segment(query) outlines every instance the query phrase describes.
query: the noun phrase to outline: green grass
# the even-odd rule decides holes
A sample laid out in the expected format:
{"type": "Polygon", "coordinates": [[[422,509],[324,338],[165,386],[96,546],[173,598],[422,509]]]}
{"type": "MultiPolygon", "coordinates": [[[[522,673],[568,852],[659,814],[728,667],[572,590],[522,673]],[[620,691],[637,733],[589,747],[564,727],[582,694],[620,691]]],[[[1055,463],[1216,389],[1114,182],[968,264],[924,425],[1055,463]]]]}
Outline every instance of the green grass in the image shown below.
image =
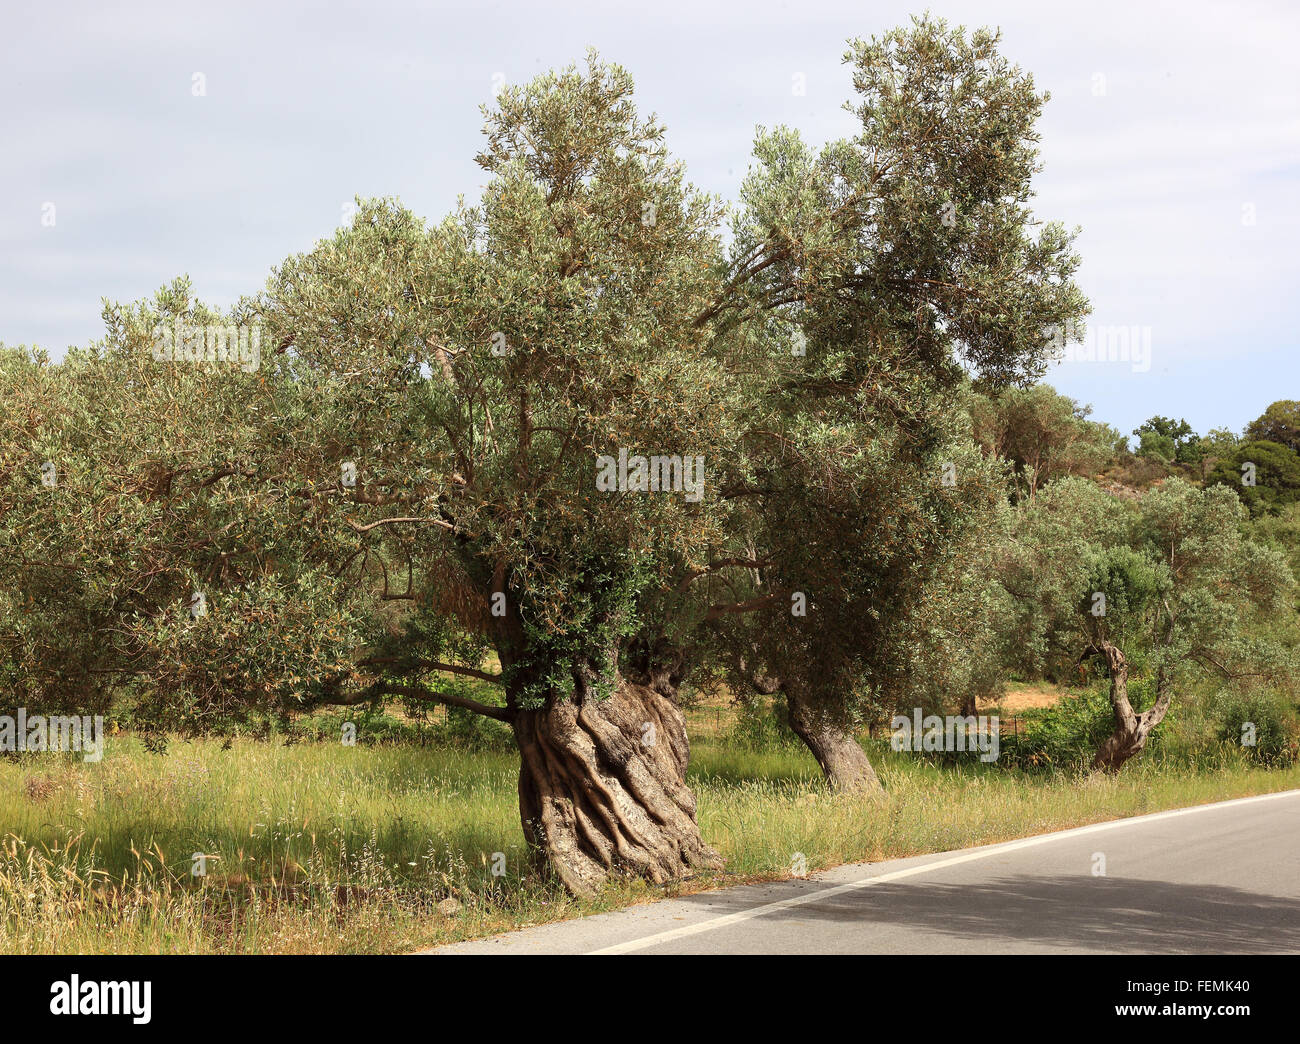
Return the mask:
{"type": "Polygon", "coordinates": [[[528,874],[516,805],[516,763],[513,754],[412,746],[348,747],[319,743],[174,741],[166,755],[148,753],[137,739],[123,735],[109,741],[103,762],[91,765],[60,754],[0,758],[0,952],[398,952],[735,881],[789,876],[798,852],[811,869],[857,860],[877,860],[991,842],[1133,814],[1300,786],[1300,768],[1267,770],[1249,766],[1227,747],[1198,759],[1143,757],[1113,780],[1062,774],[1027,774],[979,765],[942,766],[891,753],[881,740],[868,745],[888,792],[883,800],[843,798],[826,792],[813,761],[801,750],[744,751],[714,736],[696,740],[691,770],[703,834],[727,858],[726,872],[663,890],[617,880],[595,901],[576,901],[528,874]],[[190,875],[194,852],[208,854],[206,877],[190,875]],[[505,853],[505,877],[489,872],[496,852],[505,853]],[[462,905],[452,917],[435,905],[452,896],[462,905]]]}

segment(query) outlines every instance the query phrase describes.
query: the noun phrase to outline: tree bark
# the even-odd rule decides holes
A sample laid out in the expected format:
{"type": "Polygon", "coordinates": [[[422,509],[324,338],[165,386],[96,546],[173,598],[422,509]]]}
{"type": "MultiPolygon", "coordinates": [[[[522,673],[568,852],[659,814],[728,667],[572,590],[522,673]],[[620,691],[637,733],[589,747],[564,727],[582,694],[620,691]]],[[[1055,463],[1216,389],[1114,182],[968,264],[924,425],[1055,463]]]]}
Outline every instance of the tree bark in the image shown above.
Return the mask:
{"type": "Polygon", "coordinates": [[[518,710],[512,723],[521,754],[519,793],[523,831],[536,857],[575,896],[592,896],[612,873],[635,875],[661,885],[697,871],[721,868],[722,858],[701,839],[694,796],[684,781],[689,752],[684,716],[672,702],[648,687],[621,679],[609,699],[554,700],[541,710],[518,710]]]}
{"type": "Polygon", "coordinates": [[[837,791],[857,794],[882,792],[883,788],[864,751],[850,732],[805,697],[797,687],[786,685],[785,690],[791,728],[806,744],[822,769],[828,784],[837,791]]]}
{"type": "Polygon", "coordinates": [[[1111,680],[1110,697],[1115,725],[1114,731],[1100,746],[1092,762],[1092,770],[1116,774],[1127,761],[1141,753],[1151,732],[1164,719],[1170,704],[1170,695],[1162,677],[1157,684],[1157,700],[1151,708],[1141,713],[1135,712],[1127,696],[1128,664],[1122,651],[1108,642],[1102,642],[1089,652],[1105,656],[1111,680]]]}

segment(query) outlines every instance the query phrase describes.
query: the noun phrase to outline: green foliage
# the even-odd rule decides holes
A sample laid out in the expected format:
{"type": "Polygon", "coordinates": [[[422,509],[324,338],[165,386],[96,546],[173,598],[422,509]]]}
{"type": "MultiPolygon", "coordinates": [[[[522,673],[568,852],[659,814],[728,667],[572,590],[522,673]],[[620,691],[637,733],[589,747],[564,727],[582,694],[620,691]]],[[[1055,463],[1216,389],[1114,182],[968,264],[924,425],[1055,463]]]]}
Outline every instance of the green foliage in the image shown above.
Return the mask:
{"type": "Polygon", "coordinates": [[[513,734],[508,726],[466,709],[449,706],[445,722],[435,725],[432,730],[434,741],[460,749],[474,750],[513,751],[517,749],[513,734]]]}
{"type": "Polygon", "coordinates": [[[1245,441],[1220,459],[1207,478],[1207,484],[1216,484],[1233,489],[1254,516],[1275,513],[1286,505],[1300,501],[1300,455],[1280,443],[1268,441],[1245,441]]]}
{"type": "MultiPolygon", "coordinates": [[[[1098,748],[1115,727],[1106,680],[1099,680],[1078,693],[1066,693],[1053,707],[1028,709],[1018,716],[1021,731],[1016,734],[1002,734],[1001,759],[1005,764],[1031,770],[1085,771],[1098,748]]],[[[1152,686],[1147,682],[1138,681],[1131,684],[1128,690],[1136,710],[1143,710],[1155,700],[1152,686]]],[[[1148,741],[1147,751],[1158,752],[1162,747],[1164,730],[1155,730],[1148,741]]],[[[1176,723],[1176,714],[1172,710],[1165,720],[1165,729],[1176,723]]]]}
{"type": "Polygon", "coordinates": [[[1300,501],[1283,506],[1275,513],[1253,516],[1246,525],[1245,533],[1252,542],[1269,547],[1285,556],[1293,575],[1300,577],[1300,501]]]}
{"type": "Polygon", "coordinates": [[[748,751],[766,751],[798,748],[803,744],[789,726],[787,707],[784,700],[760,695],[753,695],[738,700],[736,704],[736,717],[724,738],[727,745],[748,751]]]}
{"type": "Polygon", "coordinates": [[[1042,102],[1029,77],[1000,57],[993,33],[964,34],[939,20],[916,19],[911,27],[853,45],[850,53],[861,133],[815,152],[789,127],[760,131],[734,234],[729,278],[747,283],[745,295],[727,294],[712,311],[729,331],[771,299],[783,303],[762,318],[764,335],[798,358],[798,366],[771,368],[735,457],[722,460],[733,537],[691,590],[707,623],[701,655],[726,661],[736,691],[779,678],[847,725],[866,712],[871,692],[908,700],[907,683],[935,672],[909,670],[930,650],[963,692],[986,685],[988,596],[975,581],[988,573],[978,538],[992,528],[1005,493],[1003,463],[977,453],[971,441],[962,362],[992,389],[1040,374],[1052,349],[1048,328],[1078,323],[1087,307],[1072,278],[1077,263],[1072,236],[1053,224],[1031,234],[1026,190],[1035,170],[1035,124],[1042,102]],[[761,613],[729,615],[726,604],[765,608],[761,613]],[[806,613],[796,616],[790,601],[806,598],[806,613]],[[908,129],[922,123],[933,131],[919,137],[908,129]]]}
{"type": "MultiPolygon", "coordinates": [[[[505,89],[485,111],[482,196],[429,225],[393,199],[362,200],[351,224],[275,267],[262,292],[218,313],[179,279],[145,302],[105,305],[106,337],[54,366],[37,352],[5,350],[0,360],[0,672],[30,707],[128,704],[142,726],[202,732],[256,727],[336,704],[444,703],[497,715],[608,695],[619,674],[674,687],[704,658],[798,683],[828,711],[851,723],[879,693],[912,696],[902,678],[930,659],[933,686],[966,696],[990,687],[999,601],[986,534],[1005,525],[1006,466],[972,440],[969,377],[990,393],[1040,377],[1055,350],[1051,330],[1077,326],[1086,313],[1073,234],[1031,211],[1043,93],[999,51],[998,35],[924,18],[875,39],[850,43],[855,132],[814,151],[790,128],[761,129],[727,238],[723,203],[696,190],[666,148],[664,126],[638,110],[629,72],[598,57],[505,89]],[[260,330],[261,369],[155,357],[158,328],[228,323],[260,330]],[[621,453],[702,459],[704,495],[600,488],[598,459],[621,453]],[[493,684],[494,696],[466,695],[448,676],[493,684]],[[42,487],[39,467],[55,461],[62,481],[42,487]],[[205,615],[186,612],[195,591],[205,595],[205,615]]],[[[1027,396],[1079,436],[1057,469],[1087,470],[1109,436],[1069,401],[1035,390],[1027,396]]]]}
{"type": "MultiPolygon", "coordinates": [[[[375,704],[368,704],[354,708],[321,710],[267,731],[266,737],[283,735],[290,741],[307,741],[332,744],[341,744],[345,725],[351,726],[356,746],[409,746],[480,752],[513,752],[517,747],[508,725],[461,708],[449,707],[444,711],[435,710],[432,716],[420,706],[406,708],[407,714],[395,713],[393,708],[375,704]]],[[[442,686],[442,691],[466,695],[477,694],[473,688],[453,683],[442,686]]]]}
{"type": "MultiPolygon", "coordinates": [[[[1000,574],[1012,607],[1002,635],[1006,662],[1023,673],[1050,672],[1061,678],[1083,661],[1117,670],[1116,652],[1124,658],[1129,699],[1139,711],[1140,694],[1158,690],[1164,698],[1147,702],[1158,720],[1175,696],[1208,675],[1292,686],[1296,675],[1294,603],[1295,580],[1282,552],[1243,536],[1243,508],[1232,491],[1218,484],[1202,490],[1176,478],[1149,492],[1134,507],[1078,480],[1065,479],[1048,487],[1033,503],[1021,509],[1000,574]]],[[[1071,752],[1066,735],[1100,740],[1093,728],[1065,727],[1052,718],[1042,741],[1042,754],[1055,763],[1071,752]]]]}
{"type": "Polygon", "coordinates": [[[1204,453],[1200,438],[1185,420],[1154,416],[1133,431],[1140,439],[1138,454],[1145,457],[1152,457],[1165,462],[1176,462],[1182,464],[1196,464],[1204,453]]]}
{"type": "Polygon", "coordinates": [[[1004,664],[1024,677],[1064,678],[1078,659],[1090,614],[1092,591],[1086,577],[1101,549],[1129,544],[1136,521],[1136,509],[1128,502],[1109,495],[1089,480],[1067,476],[1046,487],[1032,502],[1018,507],[998,568],[998,578],[1007,595],[1006,612],[999,622],[998,637],[1004,664]]]}
{"type": "Polygon", "coordinates": [[[1217,740],[1240,748],[1246,756],[1261,763],[1274,766],[1294,764],[1300,757],[1300,724],[1295,709],[1282,694],[1264,688],[1247,692],[1223,691],[1212,700],[1217,740]]]}
{"type": "Polygon", "coordinates": [[[1126,645],[1141,631],[1155,602],[1169,592],[1171,581],[1165,565],[1142,554],[1130,546],[1119,545],[1096,549],[1090,552],[1084,567],[1079,614],[1090,634],[1096,639],[1108,639],[1126,645]]]}
{"type": "Polygon", "coordinates": [[[1138,455],[1155,459],[1165,463],[1173,461],[1177,452],[1176,444],[1170,436],[1150,431],[1142,431],[1140,437],[1138,455]]]}
{"type": "Polygon", "coordinates": [[[1292,400],[1281,400],[1271,404],[1265,413],[1248,425],[1245,432],[1245,438],[1250,441],[1258,441],[1278,443],[1288,448],[1293,452],[1300,453],[1300,401],[1292,400]]]}
{"type": "Polygon", "coordinates": [[[1094,641],[1122,637],[1129,655],[1148,653],[1151,670],[1181,671],[1197,663],[1237,663],[1241,670],[1286,669],[1281,649],[1267,638],[1268,620],[1291,598],[1295,581],[1281,553],[1244,538],[1240,527],[1243,511],[1232,490],[1217,485],[1201,491],[1180,480],[1171,480],[1133,506],[1081,480],[1065,479],[1047,488],[1032,504],[1022,509],[1000,574],[1014,608],[1004,634],[1009,661],[1027,676],[1046,669],[1053,659],[1069,662],[1094,641]],[[1099,590],[1107,595],[1106,615],[1094,616],[1092,595],[1099,590]]]}
{"type": "Polygon", "coordinates": [[[1019,715],[1020,733],[1002,736],[1001,757],[1004,763],[1030,769],[1080,770],[1086,766],[1100,744],[1113,729],[1112,712],[1105,684],[1096,684],[1078,694],[1066,694],[1052,707],[1026,710],[1019,715]]]}
{"type": "Polygon", "coordinates": [[[1017,496],[1032,498],[1045,483],[1067,475],[1087,476],[1095,473],[1113,459],[1115,446],[1122,439],[1117,429],[1088,419],[1092,409],[1060,394],[1043,383],[1026,388],[1012,387],[987,393],[972,392],[970,407],[975,437],[986,454],[997,456],[1013,464],[1017,496]]]}

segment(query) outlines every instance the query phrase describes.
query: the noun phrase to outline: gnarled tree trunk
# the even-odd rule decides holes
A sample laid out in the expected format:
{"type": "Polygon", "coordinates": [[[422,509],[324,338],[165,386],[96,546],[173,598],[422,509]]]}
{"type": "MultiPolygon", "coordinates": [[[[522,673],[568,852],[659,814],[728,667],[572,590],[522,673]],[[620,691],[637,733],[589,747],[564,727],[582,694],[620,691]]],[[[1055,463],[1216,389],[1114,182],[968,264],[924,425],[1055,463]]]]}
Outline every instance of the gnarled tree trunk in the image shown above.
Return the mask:
{"type": "Polygon", "coordinates": [[[722,865],[719,855],[702,840],[697,821],[695,799],[685,781],[689,750],[684,717],[674,703],[650,688],[621,679],[609,699],[554,700],[541,710],[517,710],[512,723],[521,754],[519,793],[524,834],[535,854],[575,896],[593,895],[611,873],[627,873],[661,884],[722,865]]]}
{"type": "Polygon", "coordinates": [[[1089,652],[1105,656],[1110,676],[1110,697],[1116,729],[1100,746],[1092,762],[1092,769],[1116,774],[1126,761],[1142,752],[1151,732],[1165,717],[1170,703],[1170,697],[1162,678],[1157,687],[1157,700],[1151,708],[1141,713],[1135,712],[1127,696],[1128,664],[1122,651],[1108,642],[1102,642],[1089,652]]]}
{"type": "Polygon", "coordinates": [[[827,781],[834,789],[847,793],[864,793],[881,792],[883,788],[866,755],[852,734],[803,695],[797,687],[786,684],[785,690],[791,728],[807,745],[823,771],[827,781]]]}

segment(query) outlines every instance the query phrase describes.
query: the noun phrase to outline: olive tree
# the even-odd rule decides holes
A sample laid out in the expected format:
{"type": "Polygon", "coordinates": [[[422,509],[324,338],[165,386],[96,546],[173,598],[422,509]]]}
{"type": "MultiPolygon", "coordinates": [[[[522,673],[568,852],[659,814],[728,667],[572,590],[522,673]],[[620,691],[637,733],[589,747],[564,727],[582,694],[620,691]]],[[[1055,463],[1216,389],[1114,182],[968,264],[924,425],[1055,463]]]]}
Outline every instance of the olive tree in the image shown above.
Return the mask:
{"type": "Polygon", "coordinates": [[[950,29],[943,21],[921,20],[876,39],[855,42],[844,58],[853,71],[859,134],[814,151],[787,127],[759,133],[755,165],[743,189],[727,286],[748,286],[714,308],[715,321],[740,326],[761,319],[773,338],[788,330],[789,354],[802,363],[773,374],[723,492],[737,502],[735,555],[759,563],[730,581],[759,612],[725,622],[735,685],[785,694],[791,725],[808,745],[833,786],[872,790],[876,777],[852,735],[868,699],[883,707],[905,696],[898,664],[923,643],[921,620],[938,636],[944,590],[956,598],[958,570],[949,561],[991,522],[1005,491],[1000,462],[973,453],[965,381],[973,372],[992,389],[1042,373],[1059,329],[1079,329],[1087,305],[1072,279],[1078,263],[1071,234],[1055,223],[1039,224],[1029,207],[1038,166],[1036,121],[1045,100],[1027,75],[998,54],[996,34],[950,29]]]}
{"type": "Polygon", "coordinates": [[[723,245],[721,204],[693,189],[665,149],[661,124],[637,112],[628,73],[598,60],[504,90],[486,114],[483,198],[430,226],[391,199],[364,202],[349,226],[275,268],[265,289],[221,316],[195,301],[183,280],[146,302],[106,307],[107,336],[56,366],[33,351],[0,357],[6,405],[0,440],[5,629],[0,664],[45,699],[126,699],[146,724],[199,731],[320,707],[392,700],[452,706],[509,723],[520,750],[520,821],[535,854],[574,893],[589,894],[613,871],[661,882],[719,865],[697,826],[684,720],[672,697],[715,621],[751,621],[764,666],[810,707],[812,736],[843,732],[861,688],[879,674],[893,620],[928,580],[947,540],[969,530],[995,498],[989,469],[950,416],[964,367],[993,382],[1027,378],[1045,366],[1054,328],[1082,313],[1070,236],[1056,225],[1035,226],[1028,208],[1041,95],[997,53],[996,37],[921,21],[850,51],[863,134],[812,155],[791,131],[764,132],[729,248],[723,245]],[[258,365],[207,349],[201,330],[256,330],[258,365]],[[159,338],[171,328],[179,345],[159,354],[159,338]]]}
{"type": "Polygon", "coordinates": [[[1146,494],[1135,507],[1080,479],[1064,479],[1047,487],[1021,515],[999,577],[1013,599],[1015,619],[1008,621],[1006,641],[1027,652],[1025,667],[1041,666],[1053,658],[1099,663],[1108,682],[1114,729],[1094,755],[1093,769],[1115,772],[1143,750],[1152,731],[1163,721],[1176,695],[1204,676],[1231,684],[1261,684],[1291,677],[1294,667],[1288,639],[1271,622],[1292,601],[1294,580],[1282,553],[1243,537],[1244,508],[1231,490],[1219,485],[1202,490],[1176,479],[1146,494]],[[1151,705],[1138,708],[1130,696],[1130,683],[1137,674],[1150,683],[1151,705]]]}

